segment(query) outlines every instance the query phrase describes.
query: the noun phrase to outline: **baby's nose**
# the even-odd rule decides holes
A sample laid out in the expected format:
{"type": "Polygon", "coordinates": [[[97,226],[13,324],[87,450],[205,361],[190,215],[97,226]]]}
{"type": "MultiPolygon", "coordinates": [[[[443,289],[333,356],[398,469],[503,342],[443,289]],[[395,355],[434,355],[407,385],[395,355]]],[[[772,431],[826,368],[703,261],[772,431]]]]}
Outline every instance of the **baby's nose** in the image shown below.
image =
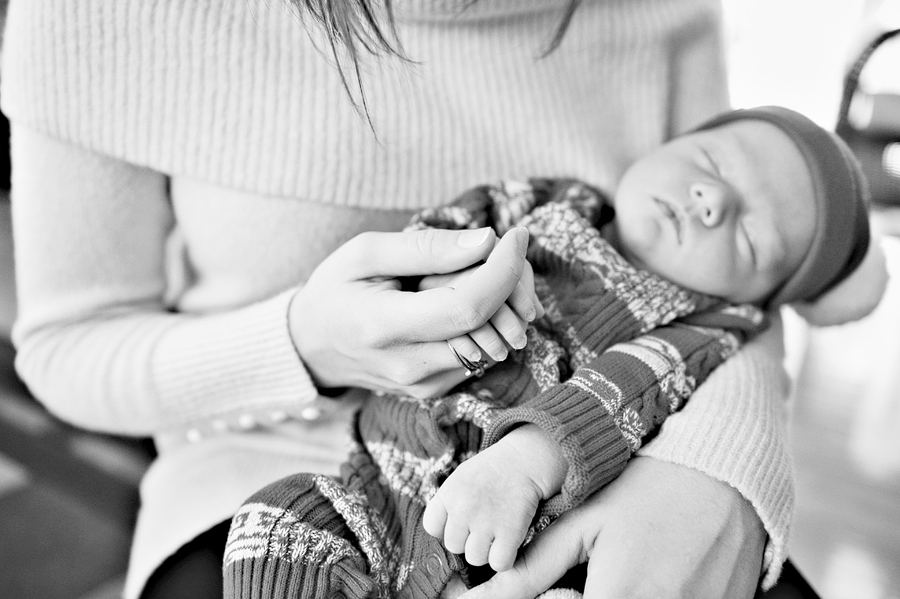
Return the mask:
{"type": "Polygon", "coordinates": [[[690,187],[689,192],[692,203],[690,211],[707,227],[714,227],[720,224],[726,215],[729,202],[729,191],[722,186],[709,182],[695,182],[690,187]]]}

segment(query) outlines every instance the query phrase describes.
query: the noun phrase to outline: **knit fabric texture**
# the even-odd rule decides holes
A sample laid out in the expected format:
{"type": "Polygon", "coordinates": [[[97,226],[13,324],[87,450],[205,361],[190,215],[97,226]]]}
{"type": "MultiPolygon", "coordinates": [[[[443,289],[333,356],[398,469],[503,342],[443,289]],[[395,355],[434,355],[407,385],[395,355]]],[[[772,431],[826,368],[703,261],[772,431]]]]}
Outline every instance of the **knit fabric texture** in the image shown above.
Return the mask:
{"type": "Polygon", "coordinates": [[[527,347],[490,369],[484,377],[466,382],[447,396],[424,401],[397,395],[374,396],[365,403],[353,426],[354,446],[339,483],[319,475],[296,475],[275,483],[249,499],[234,518],[224,561],[226,597],[273,598],[286,589],[304,589],[303,597],[329,597],[337,591],[348,597],[437,597],[455,572],[471,585],[485,576],[424,532],[420,524],[425,504],[455,467],[520,424],[535,423],[560,444],[569,466],[561,492],[541,505],[528,538],[616,477],[630,457],[670,414],[680,409],[700,382],[766,324],[763,313],[753,306],[736,306],[682,288],[651,273],[632,267],[602,236],[599,229],[615,216],[602,193],[576,180],[533,179],[526,183],[510,182],[476,188],[446,207],[421,211],[411,227],[472,228],[490,225],[501,235],[514,226],[526,226],[531,236],[527,256],[535,271],[535,287],[547,314],[527,328],[527,347]]]}

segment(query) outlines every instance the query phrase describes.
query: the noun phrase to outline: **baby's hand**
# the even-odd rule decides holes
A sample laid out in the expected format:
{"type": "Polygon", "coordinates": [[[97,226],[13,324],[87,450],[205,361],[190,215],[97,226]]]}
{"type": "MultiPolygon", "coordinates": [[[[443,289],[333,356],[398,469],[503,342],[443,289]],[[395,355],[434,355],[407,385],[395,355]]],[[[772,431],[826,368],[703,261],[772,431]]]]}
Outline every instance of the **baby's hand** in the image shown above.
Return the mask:
{"type": "Polygon", "coordinates": [[[466,562],[476,566],[488,563],[497,572],[511,568],[540,503],[558,492],[565,478],[567,466],[558,445],[536,426],[526,425],[512,431],[498,442],[460,465],[447,479],[427,506],[423,518],[423,525],[427,533],[443,540],[448,551],[465,555],[466,562]]]}

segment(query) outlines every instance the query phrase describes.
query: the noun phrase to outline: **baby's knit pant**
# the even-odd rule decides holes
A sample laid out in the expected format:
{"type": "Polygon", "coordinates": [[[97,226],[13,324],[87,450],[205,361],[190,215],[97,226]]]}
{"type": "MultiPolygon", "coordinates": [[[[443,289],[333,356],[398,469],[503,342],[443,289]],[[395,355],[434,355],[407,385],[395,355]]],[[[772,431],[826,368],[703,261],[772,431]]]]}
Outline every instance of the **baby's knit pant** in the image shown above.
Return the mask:
{"type": "Polygon", "coordinates": [[[372,524],[368,519],[366,502],[330,478],[322,475],[300,474],[285,478],[266,487],[250,498],[233,518],[224,558],[224,596],[229,599],[360,599],[388,596],[373,576],[368,553],[377,560],[381,554],[377,538],[371,538],[372,524]]]}

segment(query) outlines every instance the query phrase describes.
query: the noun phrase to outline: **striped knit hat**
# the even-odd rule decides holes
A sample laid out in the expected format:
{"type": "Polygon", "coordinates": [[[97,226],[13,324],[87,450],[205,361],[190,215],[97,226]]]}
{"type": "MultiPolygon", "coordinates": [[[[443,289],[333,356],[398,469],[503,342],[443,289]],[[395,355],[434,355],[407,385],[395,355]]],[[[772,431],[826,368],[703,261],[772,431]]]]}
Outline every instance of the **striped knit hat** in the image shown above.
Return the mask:
{"type": "Polygon", "coordinates": [[[838,137],[797,112],[778,106],[765,106],[756,108],[735,110],[718,116],[700,126],[697,130],[707,130],[740,120],[755,119],[771,123],[786,133],[799,149],[805,160],[812,178],[816,208],[816,225],[812,242],[798,270],[773,293],[766,303],[768,307],[797,302],[813,302],[844,280],[861,264],[870,244],[868,212],[869,196],[868,186],[858,162],[844,142],[838,137]]]}

